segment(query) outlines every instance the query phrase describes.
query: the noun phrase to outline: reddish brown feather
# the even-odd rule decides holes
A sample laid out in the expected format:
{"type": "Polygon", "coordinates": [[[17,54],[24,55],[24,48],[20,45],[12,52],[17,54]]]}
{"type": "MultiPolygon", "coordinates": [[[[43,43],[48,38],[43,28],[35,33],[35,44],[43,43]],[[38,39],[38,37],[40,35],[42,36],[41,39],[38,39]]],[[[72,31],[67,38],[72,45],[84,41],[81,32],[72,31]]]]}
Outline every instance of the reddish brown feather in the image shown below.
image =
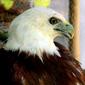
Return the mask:
{"type": "Polygon", "coordinates": [[[43,62],[39,59],[37,55],[33,56],[34,55],[29,55],[24,52],[23,52],[19,54],[19,52],[18,51],[14,52],[10,51],[6,51],[3,49],[0,50],[0,68],[1,66],[0,75],[0,81],[1,85],[7,85],[5,84],[10,85],[76,85],[77,83],[77,81],[80,85],[84,85],[83,74],[83,72],[80,66],[80,63],[72,57],[72,56],[69,51],[70,50],[65,49],[64,47],[57,43],[55,43],[57,47],[58,46],[59,47],[59,51],[62,56],[63,57],[59,57],[55,55],[53,56],[48,54],[44,52],[43,55],[43,62]]]}

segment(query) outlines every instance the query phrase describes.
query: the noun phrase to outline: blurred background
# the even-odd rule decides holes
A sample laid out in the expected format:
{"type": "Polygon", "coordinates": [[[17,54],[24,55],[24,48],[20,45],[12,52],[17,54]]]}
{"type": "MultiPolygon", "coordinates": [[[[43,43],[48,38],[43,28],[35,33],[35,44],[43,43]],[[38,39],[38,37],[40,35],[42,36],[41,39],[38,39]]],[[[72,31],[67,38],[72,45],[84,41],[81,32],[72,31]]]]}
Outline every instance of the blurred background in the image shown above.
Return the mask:
{"type": "Polygon", "coordinates": [[[85,70],[85,29],[84,31],[85,27],[85,5],[84,0],[80,0],[80,50],[81,58],[80,59],[82,60],[80,60],[82,64],[82,66],[85,70]]]}
{"type": "MultiPolygon", "coordinates": [[[[9,28],[9,26],[12,20],[20,14],[26,10],[32,7],[34,7],[33,2],[33,0],[7,0],[9,1],[5,0],[0,0],[0,29],[5,29],[9,28]],[[4,1],[7,1],[5,4],[4,6],[4,1]],[[7,5],[10,4],[12,5],[7,5]]],[[[85,69],[85,56],[84,58],[85,54],[84,52],[85,50],[85,44],[84,46],[85,42],[85,29],[84,31],[85,23],[85,5],[84,0],[80,0],[80,7],[77,9],[80,10],[80,27],[78,29],[80,28],[80,34],[77,33],[77,34],[80,38],[78,42],[80,43],[80,48],[76,48],[80,50],[80,54],[78,54],[80,57],[79,61],[80,61],[83,68],[85,69]]],[[[63,15],[68,21],[69,19],[69,15],[70,17],[69,11],[70,11],[69,7],[70,7],[69,1],[72,1],[70,0],[51,0],[51,3],[49,7],[57,11],[63,15]]],[[[59,38],[58,38],[57,42],[59,42],[65,46],[67,47],[65,48],[69,48],[69,47],[70,45],[70,48],[72,47],[71,44],[69,45],[69,40],[66,38],[61,37],[59,38]]],[[[78,16],[76,15],[74,16],[72,17],[74,17],[78,16]]],[[[74,46],[72,49],[75,49],[74,46]]],[[[73,6],[75,7],[75,3],[73,6]]],[[[76,1],[78,0],[74,0],[76,1]]]]}

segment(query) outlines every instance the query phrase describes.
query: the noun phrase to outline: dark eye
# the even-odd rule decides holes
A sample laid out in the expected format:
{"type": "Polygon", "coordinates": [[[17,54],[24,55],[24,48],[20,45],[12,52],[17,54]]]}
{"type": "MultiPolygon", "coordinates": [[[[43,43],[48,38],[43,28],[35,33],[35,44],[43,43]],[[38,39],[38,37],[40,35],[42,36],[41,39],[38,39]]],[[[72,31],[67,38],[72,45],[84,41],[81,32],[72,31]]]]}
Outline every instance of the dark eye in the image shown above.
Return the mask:
{"type": "Polygon", "coordinates": [[[59,23],[61,20],[54,17],[51,17],[49,20],[50,24],[54,25],[55,24],[59,23]]]}

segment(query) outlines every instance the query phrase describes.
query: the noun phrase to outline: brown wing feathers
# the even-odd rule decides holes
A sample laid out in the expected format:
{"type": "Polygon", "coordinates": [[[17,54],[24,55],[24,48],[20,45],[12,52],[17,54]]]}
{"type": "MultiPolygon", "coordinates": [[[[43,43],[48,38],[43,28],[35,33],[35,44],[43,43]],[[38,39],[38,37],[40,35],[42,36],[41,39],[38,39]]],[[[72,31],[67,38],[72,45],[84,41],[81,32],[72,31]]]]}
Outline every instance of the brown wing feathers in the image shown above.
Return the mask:
{"type": "Polygon", "coordinates": [[[14,52],[10,51],[6,51],[3,49],[0,50],[0,58],[1,56],[0,63],[1,70],[0,73],[0,79],[1,85],[7,85],[5,84],[12,85],[77,85],[78,82],[80,85],[84,85],[83,76],[83,72],[80,66],[80,63],[74,59],[70,53],[69,54],[69,50],[66,50],[64,47],[57,43],[54,43],[59,47],[59,51],[61,55],[61,57],[59,57],[55,55],[53,56],[48,54],[44,52],[43,55],[43,62],[39,59],[37,55],[33,56],[35,55],[29,55],[27,53],[23,52],[19,54],[19,52],[18,51],[14,52]],[[28,59],[27,57],[28,56],[28,59]]]}

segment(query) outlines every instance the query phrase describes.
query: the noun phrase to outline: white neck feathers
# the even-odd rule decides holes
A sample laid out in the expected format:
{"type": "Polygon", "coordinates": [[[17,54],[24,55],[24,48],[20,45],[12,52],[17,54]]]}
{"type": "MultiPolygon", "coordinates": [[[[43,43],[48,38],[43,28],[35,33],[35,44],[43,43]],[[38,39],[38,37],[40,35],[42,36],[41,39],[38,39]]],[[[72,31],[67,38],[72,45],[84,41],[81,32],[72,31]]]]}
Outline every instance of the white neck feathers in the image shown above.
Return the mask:
{"type": "Polygon", "coordinates": [[[27,32],[29,31],[25,32],[25,34],[21,34],[24,33],[20,31],[20,33],[14,36],[9,37],[8,40],[8,41],[5,46],[5,49],[14,51],[19,50],[21,52],[22,51],[26,52],[30,52],[32,54],[38,54],[36,55],[41,56],[43,52],[47,52],[45,53],[53,55],[55,54],[59,56],[60,56],[59,51],[58,53],[58,49],[55,45],[52,40],[48,39],[46,38],[48,37],[43,36],[39,31],[38,33],[36,29],[36,32],[31,31],[27,32]]]}

